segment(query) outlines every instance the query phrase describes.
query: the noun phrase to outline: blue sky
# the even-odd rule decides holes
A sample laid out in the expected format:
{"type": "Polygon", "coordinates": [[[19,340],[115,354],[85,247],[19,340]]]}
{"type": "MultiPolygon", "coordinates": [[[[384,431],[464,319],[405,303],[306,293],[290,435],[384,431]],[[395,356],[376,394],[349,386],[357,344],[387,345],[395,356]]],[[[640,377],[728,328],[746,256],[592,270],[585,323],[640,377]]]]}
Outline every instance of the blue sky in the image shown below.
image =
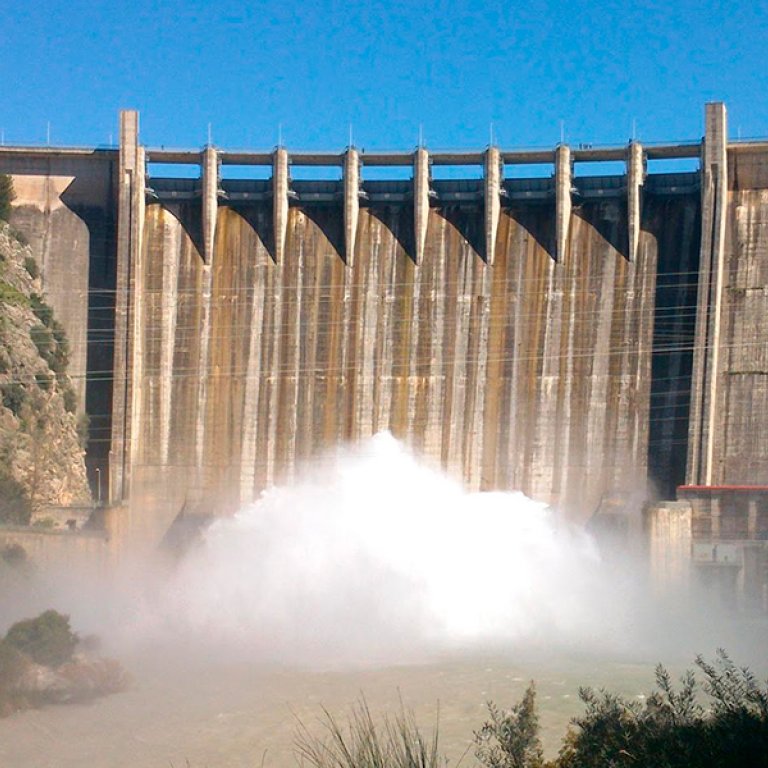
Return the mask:
{"type": "Polygon", "coordinates": [[[422,1],[203,2],[199,0],[111,2],[42,0],[28,3],[3,3],[0,9],[0,124],[6,143],[44,142],[49,120],[53,144],[100,144],[116,133],[117,111],[128,106],[140,109],[142,140],[148,145],[201,146],[206,140],[209,121],[218,146],[271,148],[277,141],[279,123],[288,147],[334,149],[346,146],[351,122],[356,144],[367,148],[413,148],[421,123],[428,147],[484,147],[493,121],[498,144],[505,147],[552,145],[560,139],[561,119],[569,142],[622,143],[629,138],[634,120],[641,140],[694,139],[701,135],[703,103],[709,99],[728,102],[731,136],[768,136],[765,56],[768,49],[768,10],[762,2],[540,2],[440,0],[422,1]]]}

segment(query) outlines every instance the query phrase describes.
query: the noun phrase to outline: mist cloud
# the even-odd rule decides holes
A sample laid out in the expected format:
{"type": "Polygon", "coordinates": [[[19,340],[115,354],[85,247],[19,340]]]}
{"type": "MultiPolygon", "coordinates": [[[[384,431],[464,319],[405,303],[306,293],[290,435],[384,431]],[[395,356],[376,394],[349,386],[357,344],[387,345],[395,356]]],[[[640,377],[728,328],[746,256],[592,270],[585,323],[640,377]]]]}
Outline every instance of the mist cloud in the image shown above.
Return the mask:
{"type": "Polygon", "coordinates": [[[483,644],[539,641],[608,643],[627,630],[631,617],[617,581],[608,585],[596,544],[582,531],[559,522],[553,510],[516,492],[471,493],[438,471],[421,463],[388,433],[382,433],[310,470],[294,484],[271,489],[232,518],[216,520],[158,597],[144,630],[150,634],[169,629],[190,638],[272,660],[307,663],[337,661],[402,661],[411,655],[483,644]]]}

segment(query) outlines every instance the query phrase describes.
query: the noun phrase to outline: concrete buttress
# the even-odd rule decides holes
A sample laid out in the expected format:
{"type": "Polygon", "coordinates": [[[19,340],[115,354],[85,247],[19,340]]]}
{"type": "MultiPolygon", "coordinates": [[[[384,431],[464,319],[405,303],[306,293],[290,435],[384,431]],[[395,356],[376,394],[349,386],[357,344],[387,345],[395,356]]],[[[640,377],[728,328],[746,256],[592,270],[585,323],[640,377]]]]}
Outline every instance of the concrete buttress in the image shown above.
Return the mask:
{"type": "Polygon", "coordinates": [[[203,235],[203,257],[206,264],[211,264],[213,257],[218,207],[219,169],[218,154],[215,148],[209,146],[203,151],[202,164],[202,213],[203,235]]]}
{"type": "Polygon", "coordinates": [[[702,156],[701,179],[701,242],[692,393],[687,483],[709,485],[719,482],[716,455],[716,442],[721,439],[719,426],[722,416],[719,386],[722,365],[721,352],[721,333],[725,263],[725,242],[728,202],[727,121],[726,108],[722,102],[705,104],[705,134],[702,156]]]}
{"type": "Polygon", "coordinates": [[[555,159],[555,186],[556,208],[556,244],[555,261],[562,262],[565,258],[568,243],[572,203],[571,193],[572,185],[572,176],[571,153],[568,146],[562,144],[556,148],[555,159]]]}
{"type": "Polygon", "coordinates": [[[500,214],[501,175],[502,167],[499,149],[490,146],[485,152],[484,173],[485,251],[486,263],[493,265],[500,214]]]}
{"type": "Polygon", "coordinates": [[[627,166],[628,241],[628,259],[631,263],[636,261],[639,244],[642,212],[642,190],[645,176],[644,155],[642,146],[638,141],[633,141],[628,145],[627,166]]]}
{"type": "Polygon", "coordinates": [[[430,188],[429,156],[427,150],[419,147],[414,154],[414,166],[413,175],[415,259],[417,266],[422,263],[425,249],[428,227],[430,188]]]}
{"type": "Polygon", "coordinates": [[[131,434],[133,390],[132,381],[134,365],[135,333],[137,290],[137,271],[139,267],[145,204],[145,173],[143,149],[139,145],[139,116],[136,110],[124,110],[120,112],[118,168],[117,253],[116,279],[114,377],[110,457],[109,500],[115,502],[127,498],[131,460],[131,434]]]}
{"type": "Polygon", "coordinates": [[[351,146],[345,154],[343,170],[344,202],[345,263],[348,267],[352,267],[354,263],[355,245],[359,216],[360,176],[360,164],[358,151],[351,146]]]}
{"type": "Polygon", "coordinates": [[[273,204],[274,254],[275,263],[281,264],[284,259],[288,225],[289,199],[288,154],[284,148],[276,148],[273,157],[273,173],[272,182],[273,204]]]}

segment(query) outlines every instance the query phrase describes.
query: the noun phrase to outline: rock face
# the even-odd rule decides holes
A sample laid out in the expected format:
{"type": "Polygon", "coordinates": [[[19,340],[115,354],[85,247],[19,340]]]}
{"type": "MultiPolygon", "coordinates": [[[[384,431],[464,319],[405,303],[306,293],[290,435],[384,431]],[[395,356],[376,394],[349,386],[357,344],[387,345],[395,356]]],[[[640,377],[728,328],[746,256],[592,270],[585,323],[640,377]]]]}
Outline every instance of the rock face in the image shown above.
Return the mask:
{"type": "Polygon", "coordinates": [[[72,660],[56,668],[31,663],[27,665],[17,685],[17,692],[41,699],[47,703],[61,703],[69,701],[83,700],[124,690],[128,683],[128,677],[119,663],[112,659],[93,657],[77,654],[72,660]]]}
{"type": "Polygon", "coordinates": [[[0,717],[6,717],[16,712],[45,705],[87,701],[125,690],[130,683],[130,678],[119,663],[112,659],[76,654],[71,660],[57,667],[50,667],[35,663],[19,654],[13,671],[10,676],[7,670],[0,677],[0,717]]]}
{"type": "MultiPolygon", "coordinates": [[[[91,498],[86,475],[83,446],[78,433],[77,400],[67,373],[68,345],[62,328],[41,295],[41,286],[31,249],[20,242],[7,224],[0,222],[0,479],[7,498],[10,488],[22,495],[29,511],[33,513],[45,506],[88,504],[91,498]]],[[[0,508],[0,522],[27,523],[28,515],[7,512],[3,521],[0,508]]]]}

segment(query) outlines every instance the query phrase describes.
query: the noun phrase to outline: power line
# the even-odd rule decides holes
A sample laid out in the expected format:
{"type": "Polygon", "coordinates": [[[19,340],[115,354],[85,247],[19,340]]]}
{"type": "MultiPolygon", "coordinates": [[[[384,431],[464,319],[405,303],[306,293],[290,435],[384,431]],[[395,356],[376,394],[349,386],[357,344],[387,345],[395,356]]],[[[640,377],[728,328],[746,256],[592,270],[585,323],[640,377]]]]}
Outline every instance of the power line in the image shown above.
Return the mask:
{"type": "MultiPolygon", "coordinates": [[[[296,270],[303,273],[299,280],[291,281],[281,279],[288,270],[283,266],[276,266],[270,262],[273,278],[255,285],[233,286],[226,290],[230,293],[250,293],[266,287],[285,289],[316,286],[338,289],[385,288],[401,288],[427,284],[434,287],[434,270],[425,269],[423,263],[419,268],[422,272],[414,273],[414,280],[386,280],[386,275],[381,275],[381,280],[368,279],[355,282],[351,278],[346,267],[341,263],[339,269],[344,269],[336,279],[318,281],[311,278],[312,274],[334,270],[328,266],[312,269],[300,264],[295,265],[296,270]]],[[[491,285],[501,280],[513,286],[530,284],[545,285],[552,277],[562,283],[599,282],[596,287],[583,289],[588,292],[602,287],[607,275],[603,272],[586,275],[577,275],[564,271],[559,274],[543,269],[540,275],[529,276],[517,275],[513,270],[492,273],[483,261],[476,269],[465,265],[468,273],[463,276],[442,275],[438,287],[448,287],[486,281],[491,285]]],[[[699,270],[660,272],[652,270],[645,271],[637,269],[634,276],[653,278],[658,282],[660,278],[689,276],[693,279],[655,285],[655,291],[686,287],[693,288],[698,285],[699,270]]],[[[70,293],[79,296],[112,296],[123,293],[129,289],[89,288],[70,288],[70,293]]],[[[174,294],[181,295],[189,294],[200,295],[202,290],[196,286],[184,288],[177,284],[172,287],[174,294]]],[[[141,294],[148,295],[165,292],[166,288],[162,286],[154,288],[141,286],[141,294]]],[[[390,272],[397,272],[397,262],[388,265],[390,272]]],[[[164,270],[159,270],[161,281],[164,270]]],[[[623,277],[617,271],[615,278],[623,277]]],[[[634,283],[627,283],[629,289],[634,283]]],[[[378,272],[371,277],[379,277],[378,272]]],[[[262,267],[253,267],[256,271],[262,267]]]]}
{"type": "MultiPolygon", "coordinates": [[[[685,343],[642,349],[627,346],[611,347],[604,351],[588,350],[580,352],[569,349],[556,353],[543,351],[534,355],[500,355],[484,354],[478,357],[473,354],[446,356],[438,361],[405,360],[392,358],[388,366],[390,376],[402,376],[407,374],[411,368],[430,371],[437,366],[443,368],[459,364],[466,365],[481,363],[485,365],[504,363],[530,363],[553,364],[587,359],[648,357],[650,363],[653,354],[691,353],[699,349],[713,349],[714,345],[699,345],[685,343]]],[[[339,374],[361,376],[354,364],[360,365],[364,354],[345,355],[355,359],[344,364],[332,366],[320,364],[308,367],[299,363],[301,355],[295,354],[296,364],[269,365],[257,374],[255,378],[276,378],[283,374],[298,375],[332,375],[339,374]]],[[[163,375],[160,368],[142,372],[142,378],[161,377],[165,379],[198,378],[202,375],[208,379],[236,378],[249,379],[248,364],[243,367],[230,367],[224,371],[211,371],[211,364],[205,363],[202,372],[199,365],[184,367],[175,366],[171,374],[163,375]]],[[[76,381],[118,381],[111,368],[98,371],[90,371],[84,374],[69,374],[70,379],[76,381]]],[[[717,345],[720,350],[735,350],[767,346],[765,341],[717,345]]],[[[624,373],[606,371],[606,377],[620,375],[641,377],[642,371],[637,370],[624,373]]],[[[9,383],[24,383],[25,380],[11,377],[4,380],[9,383]]],[[[370,374],[368,378],[381,378],[383,373],[370,374]]],[[[31,380],[34,375],[30,373],[26,380],[31,380]]],[[[128,380],[127,375],[120,380],[128,380]]]]}

